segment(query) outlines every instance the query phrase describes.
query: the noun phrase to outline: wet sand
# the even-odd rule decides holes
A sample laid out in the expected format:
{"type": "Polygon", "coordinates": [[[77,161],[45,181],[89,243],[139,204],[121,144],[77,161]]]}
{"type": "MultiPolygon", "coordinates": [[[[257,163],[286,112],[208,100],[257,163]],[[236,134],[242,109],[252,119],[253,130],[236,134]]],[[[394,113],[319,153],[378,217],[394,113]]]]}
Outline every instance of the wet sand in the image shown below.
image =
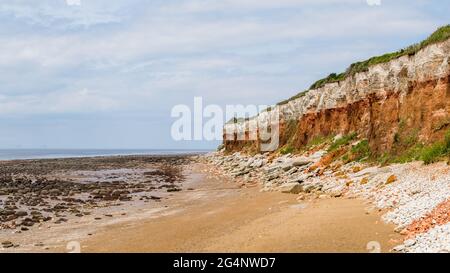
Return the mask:
{"type": "Polygon", "coordinates": [[[100,227],[126,221],[151,218],[154,213],[164,211],[166,207],[163,202],[177,192],[183,190],[184,183],[183,169],[190,161],[189,157],[183,156],[119,156],[113,157],[5,161],[0,161],[0,252],[65,252],[67,244],[72,244],[87,236],[91,236],[100,227]]]}
{"type": "Polygon", "coordinates": [[[102,158],[1,162],[3,176],[2,219],[6,223],[0,232],[0,242],[10,241],[14,247],[0,248],[0,252],[224,252],[368,252],[376,249],[378,245],[387,253],[402,238],[393,231],[394,227],[381,222],[379,213],[374,212],[368,213],[366,204],[359,200],[338,198],[297,201],[298,195],[275,192],[261,192],[257,184],[241,184],[219,175],[210,167],[181,158],[136,157],[114,158],[102,158]],[[62,196],[44,194],[34,181],[42,181],[46,186],[58,189],[62,196]],[[10,221],[5,212],[15,204],[15,211],[27,211],[28,215],[10,221]],[[129,190],[124,201],[112,193],[120,189],[121,185],[129,190]],[[48,223],[32,212],[39,212],[52,216],[48,223]],[[38,197],[45,206],[31,204],[30,201],[38,197]],[[33,220],[33,225],[27,231],[21,230],[27,222],[33,220]],[[27,177],[11,181],[10,172],[15,177],[27,177]],[[77,211],[86,212],[80,217],[73,214],[77,211]],[[68,220],[58,223],[60,217],[68,220]],[[171,185],[176,185],[176,192],[172,190],[171,185]],[[151,199],[156,194],[160,199],[151,199]],[[368,243],[375,249],[368,249],[368,243]]]}
{"type": "Polygon", "coordinates": [[[80,240],[82,252],[367,252],[376,251],[379,245],[381,252],[387,252],[400,241],[401,236],[393,232],[393,226],[382,223],[379,213],[373,212],[368,213],[366,204],[359,200],[342,198],[306,201],[296,201],[297,195],[277,193],[261,193],[256,185],[250,188],[242,187],[222,177],[199,174],[199,170],[206,167],[197,164],[187,176],[194,190],[177,193],[163,204],[168,208],[163,212],[154,214],[151,219],[142,219],[104,226],[95,235],[80,240]]]}

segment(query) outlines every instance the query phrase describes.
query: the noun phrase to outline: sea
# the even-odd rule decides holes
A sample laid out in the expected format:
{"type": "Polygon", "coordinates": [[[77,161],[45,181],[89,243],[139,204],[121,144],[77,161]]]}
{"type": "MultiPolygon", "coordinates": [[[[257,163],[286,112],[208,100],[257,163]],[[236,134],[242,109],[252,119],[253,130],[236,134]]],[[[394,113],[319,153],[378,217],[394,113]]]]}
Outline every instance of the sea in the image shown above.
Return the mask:
{"type": "Polygon", "coordinates": [[[212,151],[210,150],[175,150],[141,149],[0,149],[0,160],[12,160],[35,159],[44,159],[67,158],[87,157],[108,156],[142,155],[174,155],[197,154],[202,154],[212,151]]]}

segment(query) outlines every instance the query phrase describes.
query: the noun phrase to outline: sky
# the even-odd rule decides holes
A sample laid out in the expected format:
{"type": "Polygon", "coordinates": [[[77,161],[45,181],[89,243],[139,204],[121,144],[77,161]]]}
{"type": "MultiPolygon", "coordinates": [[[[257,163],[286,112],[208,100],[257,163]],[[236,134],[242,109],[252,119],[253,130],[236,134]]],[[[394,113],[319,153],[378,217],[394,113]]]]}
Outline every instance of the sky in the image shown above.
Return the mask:
{"type": "Polygon", "coordinates": [[[450,1],[426,0],[183,0],[1,0],[0,5],[0,148],[30,148],[173,149],[209,149],[217,147],[218,141],[174,141],[171,136],[171,126],[175,120],[171,115],[171,109],[178,104],[193,105],[194,97],[202,97],[204,104],[230,105],[241,104],[271,105],[307,89],[314,81],[334,72],[343,72],[350,63],[399,49],[424,39],[438,27],[450,23],[450,1]]]}

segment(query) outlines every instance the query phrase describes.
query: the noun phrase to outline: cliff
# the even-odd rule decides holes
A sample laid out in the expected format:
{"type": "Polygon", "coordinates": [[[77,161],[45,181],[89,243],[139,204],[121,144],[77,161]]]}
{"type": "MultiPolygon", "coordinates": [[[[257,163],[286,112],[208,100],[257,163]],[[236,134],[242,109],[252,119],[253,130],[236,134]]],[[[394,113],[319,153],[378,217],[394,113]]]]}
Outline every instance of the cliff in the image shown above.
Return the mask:
{"type": "MultiPolygon", "coordinates": [[[[279,147],[300,148],[315,138],[333,135],[356,133],[360,139],[367,139],[372,153],[381,154],[402,148],[405,144],[400,143],[411,141],[427,144],[442,139],[450,124],[450,38],[426,46],[411,54],[405,54],[386,62],[368,66],[364,71],[350,74],[341,80],[320,85],[318,88],[309,90],[300,96],[278,106],[280,127],[279,147]]],[[[227,151],[257,151],[261,141],[241,140],[236,139],[236,133],[258,134],[257,130],[251,123],[266,123],[271,112],[266,112],[246,121],[235,124],[227,124],[224,129],[235,132],[235,134],[224,134],[224,146],[227,151]]]]}

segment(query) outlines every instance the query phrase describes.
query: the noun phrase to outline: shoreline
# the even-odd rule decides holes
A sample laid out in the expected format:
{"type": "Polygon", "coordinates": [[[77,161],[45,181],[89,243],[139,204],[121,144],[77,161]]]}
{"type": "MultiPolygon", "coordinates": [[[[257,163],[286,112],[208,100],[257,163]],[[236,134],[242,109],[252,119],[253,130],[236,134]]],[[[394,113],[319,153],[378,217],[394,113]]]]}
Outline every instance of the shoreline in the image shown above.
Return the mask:
{"type": "MultiPolygon", "coordinates": [[[[83,159],[96,158],[131,157],[147,157],[152,156],[159,157],[182,156],[190,156],[203,155],[211,152],[211,150],[148,150],[148,152],[130,153],[105,154],[101,154],[83,155],[84,154],[76,155],[62,155],[58,156],[54,154],[43,155],[37,156],[39,155],[32,156],[28,158],[2,158],[0,152],[0,162],[19,161],[51,160],[66,159],[83,159]]],[[[22,150],[10,149],[0,149],[0,151],[9,151],[13,152],[22,151],[42,151],[37,149],[26,149],[22,150]]],[[[66,151],[75,151],[73,152],[86,151],[83,149],[74,149],[72,150],[63,150],[66,151]]],[[[52,151],[52,148],[47,150],[41,150],[47,152],[52,151]]],[[[112,149],[107,151],[121,151],[112,149]]],[[[55,151],[60,151],[59,149],[55,149],[55,151]]],[[[96,151],[94,150],[85,150],[88,151],[96,151]]],[[[130,150],[122,150],[125,151],[132,151],[130,150]]],[[[141,151],[147,151],[146,149],[141,151]]]]}
{"type": "MultiPolygon", "coordinates": [[[[65,252],[69,251],[92,252],[340,252],[369,252],[367,244],[374,241],[380,244],[380,251],[387,252],[399,241],[399,235],[393,232],[393,227],[382,223],[377,212],[368,212],[363,201],[355,199],[298,200],[297,196],[278,192],[261,192],[258,183],[238,183],[234,180],[218,174],[214,166],[198,162],[201,157],[185,164],[182,171],[184,179],[180,191],[157,193],[161,199],[149,202],[129,201],[117,207],[114,203],[94,209],[89,215],[81,217],[66,217],[69,221],[58,224],[50,223],[39,223],[25,232],[0,231],[1,242],[8,240],[19,246],[3,249],[2,252],[65,252]]],[[[79,170],[70,170],[72,177],[58,173],[59,178],[65,180],[78,179],[72,173],[85,172],[84,167],[79,170]]],[[[104,169],[91,166],[96,171],[88,171],[82,180],[103,173],[104,169]]],[[[112,166],[114,171],[124,170],[124,161],[112,166]]],[[[79,159],[63,160],[62,161],[79,161],[79,159]]]]}
{"type": "Polygon", "coordinates": [[[177,192],[182,190],[184,179],[182,168],[191,160],[189,156],[129,156],[123,157],[81,158],[0,162],[0,249],[4,252],[52,252],[61,247],[61,243],[71,241],[81,233],[85,235],[92,234],[96,227],[126,220],[134,217],[142,211],[150,215],[161,208],[160,204],[177,192]]]}
{"type": "Polygon", "coordinates": [[[211,166],[194,163],[192,173],[197,175],[197,190],[182,192],[174,199],[167,201],[171,204],[173,213],[150,219],[144,219],[140,222],[129,222],[105,227],[97,236],[90,237],[80,243],[84,252],[168,252],[172,253],[185,252],[215,252],[226,253],[237,252],[241,253],[258,252],[371,252],[370,243],[379,243],[379,252],[387,252],[400,240],[400,236],[394,232],[392,226],[383,224],[379,219],[379,214],[365,211],[365,204],[361,200],[353,199],[315,200],[299,202],[294,195],[289,195],[277,192],[261,192],[258,185],[242,185],[222,176],[217,176],[211,166]]]}
{"type": "Polygon", "coordinates": [[[427,245],[420,240],[423,232],[416,234],[408,228],[409,223],[423,227],[413,219],[422,219],[447,193],[442,189],[450,168],[440,163],[426,167],[416,163],[396,165],[381,168],[352,164],[329,172],[316,167],[312,172],[310,167],[322,162],[325,155],[317,152],[308,156],[297,157],[290,155],[272,158],[265,155],[248,156],[239,154],[225,155],[217,152],[198,156],[131,156],[60,159],[23,161],[1,162],[0,213],[2,221],[6,220],[5,209],[11,200],[17,205],[13,221],[21,220],[14,227],[0,230],[1,252],[68,252],[70,244],[75,244],[80,252],[371,252],[422,252],[427,245]],[[5,175],[12,171],[15,180],[24,183],[33,175],[34,180],[49,183],[54,180],[69,187],[80,187],[79,197],[66,199],[72,193],[59,190],[57,194],[43,197],[54,201],[50,206],[37,208],[31,206],[24,216],[21,198],[23,193],[32,199],[43,192],[32,187],[24,193],[15,190],[5,198],[5,175]],[[434,176],[434,187],[442,188],[438,195],[420,176],[432,172],[434,176]],[[36,211],[54,213],[50,221],[44,221],[36,211]],[[124,198],[113,192],[127,189],[124,198]],[[34,222],[29,228],[25,220],[31,217],[34,222]],[[396,180],[386,184],[394,172],[396,180]],[[411,194],[411,185],[420,186],[411,194]],[[374,244],[380,248],[370,249],[368,243],[374,244]],[[416,184],[410,182],[412,176],[416,178],[416,184]],[[82,196],[84,201],[75,201],[82,196]],[[85,185],[96,185],[91,189],[85,185]]]}

